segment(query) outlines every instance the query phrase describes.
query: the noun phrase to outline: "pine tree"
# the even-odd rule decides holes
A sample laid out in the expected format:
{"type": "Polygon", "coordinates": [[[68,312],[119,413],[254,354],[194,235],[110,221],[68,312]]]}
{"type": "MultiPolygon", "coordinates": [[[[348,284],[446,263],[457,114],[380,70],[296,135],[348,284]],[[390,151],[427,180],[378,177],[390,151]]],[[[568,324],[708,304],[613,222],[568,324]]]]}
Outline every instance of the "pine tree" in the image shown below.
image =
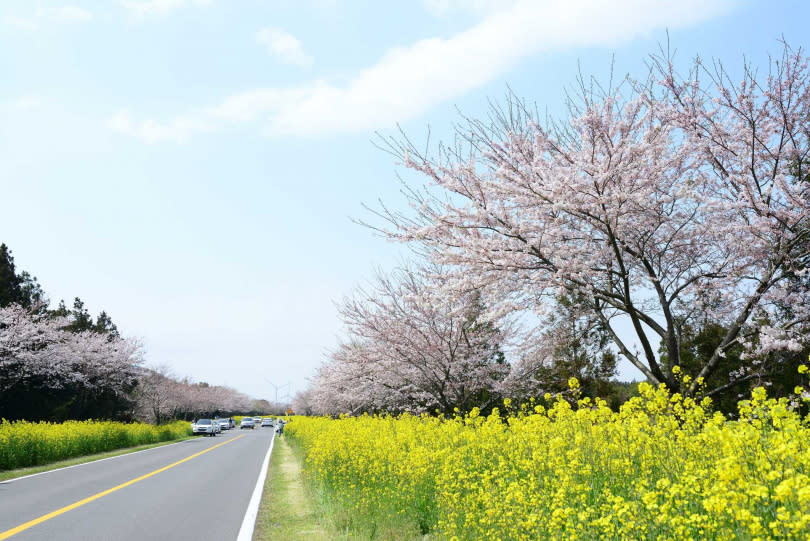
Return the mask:
{"type": "Polygon", "coordinates": [[[20,294],[20,289],[19,278],[16,274],[13,256],[5,244],[0,244],[0,307],[6,306],[18,301],[20,294]]]}
{"type": "Polygon", "coordinates": [[[10,249],[4,244],[0,244],[0,308],[12,304],[18,304],[28,308],[40,308],[47,305],[47,299],[37,280],[26,271],[16,272],[14,260],[10,249]]]}

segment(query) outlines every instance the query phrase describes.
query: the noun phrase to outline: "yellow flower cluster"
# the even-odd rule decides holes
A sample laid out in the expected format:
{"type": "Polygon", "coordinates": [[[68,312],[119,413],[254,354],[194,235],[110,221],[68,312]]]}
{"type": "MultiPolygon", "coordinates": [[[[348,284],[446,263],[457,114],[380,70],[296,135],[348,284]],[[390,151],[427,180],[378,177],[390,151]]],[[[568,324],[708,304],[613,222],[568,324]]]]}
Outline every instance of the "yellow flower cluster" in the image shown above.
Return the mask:
{"type": "Polygon", "coordinates": [[[59,424],[40,422],[15,421],[11,422],[3,420],[0,424],[0,470],[10,469],[38,465],[74,457],[143,444],[172,440],[191,434],[189,422],[177,421],[166,425],[156,426],[140,423],[125,423],[106,421],[70,421],[59,424]]]}
{"type": "Polygon", "coordinates": [[[337,502],[359,515],[378,520],[395,515],[405,517],[421,530],[450,540],[611,539],[810,539],[810,428],[784,399],[768,399],[763,389],[754,390],[751,399],[741,402],[739,420],[731,421],[711,411],[708,399],[700,402],[642,383],[639,397],[631,399],[615,414],[600,400],[583,399],[573,406],[561,398],[545,407],[539,405],[503,416],[497,411],[484,418],[476,412],[451,419],[410,416],[366,416],[338,419],[297,417],[285,430],[305,454],[305,471],[337,502]]]}

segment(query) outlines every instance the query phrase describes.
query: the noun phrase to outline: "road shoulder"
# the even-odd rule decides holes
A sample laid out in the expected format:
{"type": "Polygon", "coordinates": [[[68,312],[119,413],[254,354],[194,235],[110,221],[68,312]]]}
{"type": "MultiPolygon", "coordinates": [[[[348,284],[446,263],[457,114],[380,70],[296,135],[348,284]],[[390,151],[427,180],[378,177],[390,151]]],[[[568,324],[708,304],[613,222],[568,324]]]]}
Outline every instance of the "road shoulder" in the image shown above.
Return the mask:
{"type": "Polygon", "coordinates": [[[285,438],[280,436],[276,441],[271,457],[270,468],[256,522],[253,539],[258,541],[271,540],[277,541],[300,540],[322,541],[340,539],[325,523],[303,481],[300,462],[285,438]]]}

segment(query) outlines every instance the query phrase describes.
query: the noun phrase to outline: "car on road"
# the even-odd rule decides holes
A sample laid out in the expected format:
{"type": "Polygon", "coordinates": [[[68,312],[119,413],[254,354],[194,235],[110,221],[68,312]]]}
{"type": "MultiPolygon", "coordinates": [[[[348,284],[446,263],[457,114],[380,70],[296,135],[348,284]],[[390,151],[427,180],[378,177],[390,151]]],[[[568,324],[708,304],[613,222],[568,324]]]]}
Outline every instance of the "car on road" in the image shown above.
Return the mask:
{"type": "Polygon", "coordinates": [[[248,428],[252,430],[254,428],[255,424],[254,419],[251,417],[244,417],[241,421],[240,426],[240,430],[243,429],[248,428]]]}
{"type": "Polygon", "coordinates": [[[255,426],[259,427],[261,426],[262,418],[260,417],[253,417],[255,426]]]}
{"type": "Polygon", "coordinates": [[[204,434],[214,436],[219,432],[219,425],[210,419],[204,418],[197,420],[191,424],[193,434],[204,434]]]}
{"type": "Polygon", "coordinates": [[[269,418],[263,418],[261,422],[261,426],[263,427],[267,426],[268,427],[272,427],[273,425],[273,419],[269,418]]]}
{"type": "Polygon", "coordinates": [[[234,424],[233,420],[230,418],[219,418],[218,421],[222,430],[228,430],[232,428],[233,428],[234,424]]]}

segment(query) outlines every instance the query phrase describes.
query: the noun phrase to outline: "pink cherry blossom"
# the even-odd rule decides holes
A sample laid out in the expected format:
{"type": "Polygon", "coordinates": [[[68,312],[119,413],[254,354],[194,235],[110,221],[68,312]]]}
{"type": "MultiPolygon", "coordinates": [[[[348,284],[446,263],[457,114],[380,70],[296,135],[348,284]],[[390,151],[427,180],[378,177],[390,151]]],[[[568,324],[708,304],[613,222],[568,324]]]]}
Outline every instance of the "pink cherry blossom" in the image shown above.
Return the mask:
{"type": "Polygon", "coordinates": [[[706,65],[697,59],[685,76],[676,72],[671,55],[653,56],[648,79],[606,87],[582,82],[578,94],[570,98],[568,118],[547,122],[524,102],[511,96],[505,107],[495,108],[489,122],[470,119],[457,130],[457,142],[425,154],[407,139],[386,141],[405,166],[425,176],[425,186],[407,186],[411,211],[382,209],[376,213],[386,223],[375,227],[390,239],[414,244],[452,272],[456,289],[481,292],[493,300],[491,314],[513,314],[529,310],[541,317],[553,312],[562,291],[570,295],[611,334],[613,348],[652,381],[678,387],[670,367],[679,364],[679,345],[683,328],[699,316],[719,323],[728,331],[694,377],[713,375],[726,351],[739,345],[746,347],[746,361],[774,350],[793,350],[805,343],[810,309],[808,279],[796,279],[807,271],[810,223],[810,75],[807,57],[787,46],[763,73],[748,65],[737,85],[721,64],[706,65]],[[657,350],[660,343],[668,355],[669,366],[662,365],[657,350]],[[767,328],[754,323],[767,320],[767,328]]]}

